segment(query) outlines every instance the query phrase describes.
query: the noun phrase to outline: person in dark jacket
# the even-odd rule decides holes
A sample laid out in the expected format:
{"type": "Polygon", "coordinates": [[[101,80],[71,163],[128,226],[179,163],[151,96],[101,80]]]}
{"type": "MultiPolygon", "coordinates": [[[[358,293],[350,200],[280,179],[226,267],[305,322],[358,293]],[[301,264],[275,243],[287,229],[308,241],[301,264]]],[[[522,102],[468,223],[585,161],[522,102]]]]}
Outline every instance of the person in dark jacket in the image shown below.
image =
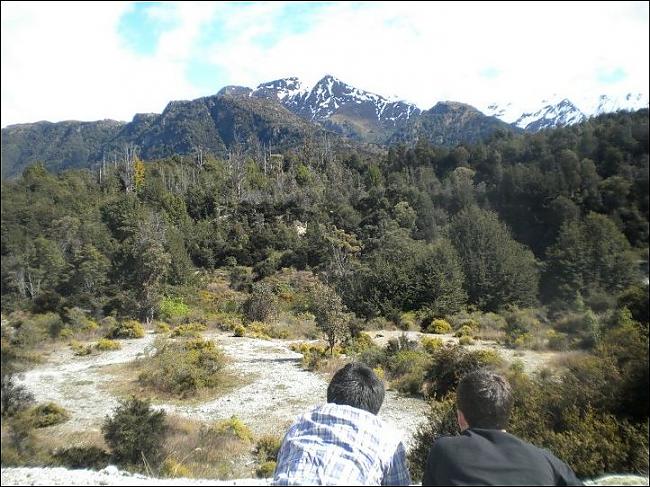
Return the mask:
{"type": "Polygon", "coordinates": [[[456,485],[583,485],[571,468],[548,451],[534,446],[506,432],[513,402],[511,387],[505,378],[488,370],[480,370],[464,376],[457,389],[457,420],[462,433],[458,436],[442,437],[436,440],[430,449],[422,483],[423,486],[456,485]]]}

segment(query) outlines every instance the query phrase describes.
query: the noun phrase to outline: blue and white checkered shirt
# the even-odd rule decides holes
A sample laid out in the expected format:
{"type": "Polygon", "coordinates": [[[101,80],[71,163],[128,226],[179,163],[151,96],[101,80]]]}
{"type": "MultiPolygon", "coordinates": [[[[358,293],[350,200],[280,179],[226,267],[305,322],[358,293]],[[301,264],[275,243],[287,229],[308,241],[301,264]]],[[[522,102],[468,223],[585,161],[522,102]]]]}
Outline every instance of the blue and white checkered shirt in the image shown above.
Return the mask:
{"type": "Polygon", "coordinates": [[[407,465],[405,447],[397,433],[376,416],[366,411],[347,406],[328,403],[300,416],[295,424],[291,426],[285,436],[279,453],[273,481],[273,485],[410,485],[411,481],[407,465]]]}

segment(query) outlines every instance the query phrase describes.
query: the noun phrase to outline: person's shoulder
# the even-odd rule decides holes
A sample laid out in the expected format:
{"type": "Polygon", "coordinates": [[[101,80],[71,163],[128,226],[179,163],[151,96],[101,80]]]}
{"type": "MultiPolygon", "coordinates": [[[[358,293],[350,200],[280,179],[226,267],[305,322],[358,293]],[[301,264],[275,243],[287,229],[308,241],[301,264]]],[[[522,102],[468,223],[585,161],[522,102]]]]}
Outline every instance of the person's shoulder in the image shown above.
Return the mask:
{"type": "Polygon", "coordinates": [[[451,448],[455,448],[463,443],[467,441],[467,437],[463,435],[452,435],[450,436],[441,436],[435,439],[431,447],[432,450],[437,452],[447,450],[451,448]]]}

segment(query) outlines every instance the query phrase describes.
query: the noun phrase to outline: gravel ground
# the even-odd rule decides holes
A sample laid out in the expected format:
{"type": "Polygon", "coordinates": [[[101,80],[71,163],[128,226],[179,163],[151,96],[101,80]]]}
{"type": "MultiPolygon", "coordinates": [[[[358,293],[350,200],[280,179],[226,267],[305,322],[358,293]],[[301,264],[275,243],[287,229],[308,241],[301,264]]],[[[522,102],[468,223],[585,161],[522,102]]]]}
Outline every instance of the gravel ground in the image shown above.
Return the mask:
{"type": "MultiPolygon", "coordinates": [[[[296,417],[310,408],[326,401],[327,382],[321,375],[303,370],[300,366],[301,354],[291,351],[286,340],[264,340],[240,338],[219,334],[205,336],[217,340],[220,346],[233,361],[231,365],[232,370],[247,377],[253,377],[255,381],[216,400],[194,406],[164,405],[164,409],[175,414],[207,420],[216,420],[238,415],[257,435],[273,433],[277,434],[291,424],[296,417]]],[[[393,391],[388,391],[379,416],[395,428],[404,432],[404,440],[409,444],[414,432],[424,419],[428,408],[426,402],[420,399],[399,396],[393,391]]]]}
{"type": "MultiPolygon", "coordinates": [[[[146,485],[175,485],[182,486],[186,485],[239,486],[247,485],[252,486],[263,486],[270,485],[270,480],[253,478],[224,481],[218,481],[210,479],[163,479],[153,478],[121,471],[112,465],[100,471],[80,470],[69,470],[62,468],[2,468],[1,473],[1,485],[8,485],[146,485]]],[[[593,480],[584,481],[586,485],[620,485],[639,486],[648,485],[648,477],[644,477],[629,475],[612,475],[593,480]]]]}
{"type": "Polygon", "coordinates": [[[189,479],[185,478],[169,479],[162,479],[143,476],[118,470],[114,465],[99,471],[85,470],[70,470],[63,468],[3,468],[1,472],[1,485],[74,485],[172,485],[181,486],[188,485],[235,486],[244,485],[256,486],[271,485],[268,479],[241,479],[226,481],[219,481],[211,479],[189,479]]]}
{"type": "Polygon", "coordinates": [[[143,353],[153,342],[155,335],[149,334],[140,339],[119,340],[122,346],[120,350],[104,352],[100,354],[76,357],[68,347],[59,349],[50,354],[47,363],[23,373],[17,382],[29,388],[37,402],[54,402],[64,407],[71,415],[71,420],[61,425],[61,429],[74,430],[98,430],[106,414],[110,413],[118,404],[117,398],[104,392],[103,387],[113,378],[102,371],[102,367],[129,362],[143,353]]]}

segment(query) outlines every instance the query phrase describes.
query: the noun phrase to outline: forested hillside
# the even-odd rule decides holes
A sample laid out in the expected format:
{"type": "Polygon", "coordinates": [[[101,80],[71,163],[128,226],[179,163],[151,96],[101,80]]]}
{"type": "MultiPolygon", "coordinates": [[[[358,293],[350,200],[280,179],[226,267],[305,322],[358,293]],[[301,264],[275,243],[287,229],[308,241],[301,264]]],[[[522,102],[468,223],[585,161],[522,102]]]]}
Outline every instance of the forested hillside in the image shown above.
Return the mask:
{"type": "MultiPolygon", "coordinates": [[[[230,273],[233,287],[267,300],[261,286],[287,269],[313,272],[337,301],[348,307],[347,330],[353,338],[372,320],[383,320],[407,329],[414,322],[424,330],[449,322],[493,329],[505,346],[584,352],[566,366],[561,379],[538,382],[512,370],[518,393],[515,432],[560,452],[582,475],[647,469],[648,385],[648,110],[604,115],[573,126],[524,135],[497,129],[486,141],[443,148],[421,138],[410,146],[395,144],[383,155],[372,155],[323,137],[301,138],[307,130],[297,122],[280,130],[291,143],[273,153],[237,150],[233,132],[205,135],[205,141],[177,138],[179,145],[162,152],[136,153],[126,143],[119,160],[96,170],[72,170],[53,175],[40,164],[30,165],[16,181],[2,181],[2,312],[8,315],[21,310],[36,316],[54,312],[60,320],[45,331],[27,319],[15,326],[14,345],[31,332],[57,338],[78,311],[97,321],[107,316],[149,322],[164,315],[161,304],[198,295],[200,279],[218,269],[230,273]],[[224,158],[198,153],[189,158],[167,153],[207,143],[211,139],[231,148],[224,158]]],[[[429,384],[428,397],[449,400],[461,371],[471,365],[450,355],[419,361],[415,355],[404,362],[405,391],[418,394],[423,383],[429,384]],[[456,366],[456,375],[443,385],[439,371],[456,366]]],[[[206,99],[206,121],[222,113],[238,113],[235,98],[220,98],[212,112],[206,99]],[[225,112],[217,109],[218,104],[232,103],[225,112]]],[[[397,375],[397,366],[384,356],[366,354],[365,361],[397,375]]],[[[271,115],[251,120],[259,130],[277,131],[271,115]]],[[[169,126],[157,119],[145,132],[154,138],[169,126]]],[[[188,107],[168,107],[163,118],[188,107]]],[[[414,143],[421,128],[416,127],[408,140],[414,143]]]]}

